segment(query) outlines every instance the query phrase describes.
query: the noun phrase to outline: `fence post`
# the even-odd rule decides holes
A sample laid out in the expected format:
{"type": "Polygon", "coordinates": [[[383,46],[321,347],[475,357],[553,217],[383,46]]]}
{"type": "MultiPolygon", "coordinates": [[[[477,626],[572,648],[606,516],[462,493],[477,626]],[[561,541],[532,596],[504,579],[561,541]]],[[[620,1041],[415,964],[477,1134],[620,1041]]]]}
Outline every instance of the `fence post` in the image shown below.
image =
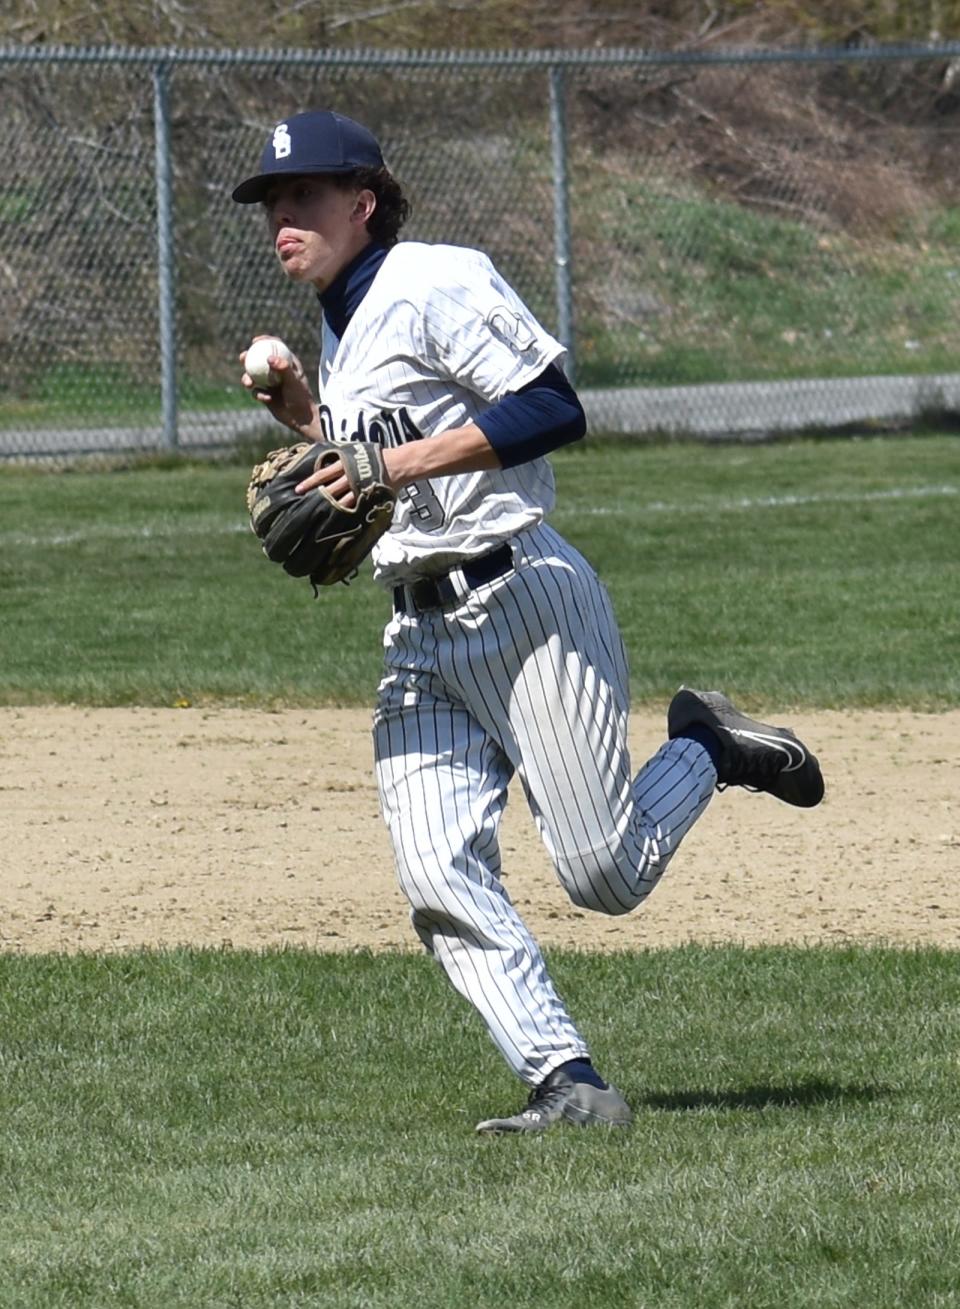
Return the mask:
{"type": "Polygon", "coordinates": [[[167,65],[159,64],[153,68],[154,96],[155,178],[157,221],[158,305],[162,429],[164,445],[174,449],[178,443],[176,329],[176,294],[172,176],[169,131],[169,71],[167,65]]]}
{"type": "Polygon", "coordinates": [[[551,146],[552,150],[554,214],[554,253],[558,332],[559,339],[567,350],[566,373],[572,385],[576,383],[576,362],[573,326],[572,282],[567,161],[565,70],[563,66],[552,65],[549,70],[551,146]]]}

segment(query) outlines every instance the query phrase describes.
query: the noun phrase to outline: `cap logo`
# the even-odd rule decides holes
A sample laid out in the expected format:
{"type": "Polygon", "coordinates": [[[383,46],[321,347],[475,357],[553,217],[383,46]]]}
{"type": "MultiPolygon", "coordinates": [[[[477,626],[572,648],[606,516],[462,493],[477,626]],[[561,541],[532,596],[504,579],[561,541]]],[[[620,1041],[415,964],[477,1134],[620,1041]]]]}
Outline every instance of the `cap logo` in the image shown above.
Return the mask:
{"type": "Polygon", "coordinates": [[[279,160],[287,157],[291,154],[292,146],[291,138],[286,123],[281,123],[276,128],[274,132],[272,142],[275,158],[279,160]]]}

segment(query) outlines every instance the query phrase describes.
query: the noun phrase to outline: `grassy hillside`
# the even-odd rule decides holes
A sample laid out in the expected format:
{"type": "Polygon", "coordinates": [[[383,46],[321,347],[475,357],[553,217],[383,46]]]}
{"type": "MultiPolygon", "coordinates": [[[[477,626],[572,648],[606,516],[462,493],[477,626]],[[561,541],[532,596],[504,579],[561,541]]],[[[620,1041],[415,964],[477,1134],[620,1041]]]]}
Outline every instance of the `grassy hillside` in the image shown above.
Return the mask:
{"type": "MultiPolygon", "coordinates": [[[[952,371],[959,351],[954,296],[960,269],[960,176],[954,166],[957,112],[949,59],[862,64],[814,63],[691,68],[610,66],[569,72],[567,82],[572,290],[578,383],[584,385],[654,384],[952,371]]],[[[245,70],[177,69],[173,89],[173,166],[181,410],[236,403],[235,357],[254,331],[276,331],[309,360],[315,350],[315,317],[283,287],[228,194],[255,149],[255,124],[321,98],[372,123],[413,200],[411,238],[482,247],[552,330],[559,331],[545,70],[466,70],[383,73],[378,69],[245,70]]],[[[153,118],[149,82],[140,69],[106,70],[9,68],[8,176],[0,186],[0,220],[9,220],[11,307],[0,327],[0,426],[157,422],[159,401],[155,270],[142,236],[152,225],[153,118]],[[88,317],[92,305],[98,327],[96,357],[75,323],[88,317]],[[84,123],[84,140],[58,157],[70,121],[84,123]],[[103,195],[122,218],[100,242],[103,195]]],[[[0,33],[21,42],[290,48],[447,46],[704,49],[949,36],[960,1],[929,5],[840,4],[818,24],[805,7],[783,1],[596,6],[573,0],[508,7],[503,0],[426,0],[373,7],[321,0],[292,7],[273,0],[255,13],[249,0],[208,0],[189,11],[149,0],[88,10],[72,0],[17,0],[0,33]]]]}
{"type": "Polygon", "coordinates": [[[482,47],[562,48],[624,45],[661,48],[690,43],[764,44],[831,43],[853,38],[886,41],[947,40],[960,34],[960,0],[919,0],[909,5],[880,0],[835,0],[830,6],[814,6],[791,0],[645,0],[628,5],[574,0],[517,4],[512,0],[426,0],[370,5],[357,0],[320,0],[292,5],[283,0],[203,0],[188,7],[151,0],[108,0],[92,8],[83,0],[13,0],[0,27],[0,37],[23,42],[203,46],[370,46],[383,48],[482,47]]]}

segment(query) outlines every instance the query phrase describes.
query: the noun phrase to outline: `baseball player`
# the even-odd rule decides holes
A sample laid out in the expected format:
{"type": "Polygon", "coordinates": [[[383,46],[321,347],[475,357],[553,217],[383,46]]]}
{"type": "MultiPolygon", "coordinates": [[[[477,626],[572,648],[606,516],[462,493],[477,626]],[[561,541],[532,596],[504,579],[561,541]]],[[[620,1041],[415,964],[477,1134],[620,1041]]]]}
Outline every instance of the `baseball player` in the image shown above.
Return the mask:
{"type": "MultiPolygon", "coordinates": [[[[589,1047],[548,975],[543,956],[503,886],[498,832],[510,781],[517,777],[560,880],[575,905],[606,914],[625,914],[644,902],[718,787],[740,784],[807,808],[820,802],[824,785],[817,759],[792,732],[748,719],[718,693],[681,689],[668,707],[666,743],[634,774],[627,750],[628,673],[621,637],[605,590],[589,564],[548,522],[555,492],[548,454],[585,434],[584,411],[562,372],[563,353],[483,252],[397,240],[409,207],[369,130],[336,112],[312,109],[277,123],[264,147],[258,172],[233,190],[234,201],[261,204],[278,261],[288,279],[316,289],[322,311],[318,398],[314,398],[299,361],[270,360],[281,382],[261,391],[245,373],[242,381],[278,420],[306,440],[375,441],[383,448],[385,473],[399,498],[391,527],[374,548],[374,573],[392,603],[373,731],[379,799],[415,930],[456,989],[476,1007],[500,1053],[530,1090],[524,1110],[478,1123],[480,1132],[538,1132],[556,1123],[624,1125],[632,1116],[624,1097],[592,1065],[589,1047]]],[[[352,492],[339,461],[304,479],[300,493],[320,485],[349,505],[352,492]]]]}

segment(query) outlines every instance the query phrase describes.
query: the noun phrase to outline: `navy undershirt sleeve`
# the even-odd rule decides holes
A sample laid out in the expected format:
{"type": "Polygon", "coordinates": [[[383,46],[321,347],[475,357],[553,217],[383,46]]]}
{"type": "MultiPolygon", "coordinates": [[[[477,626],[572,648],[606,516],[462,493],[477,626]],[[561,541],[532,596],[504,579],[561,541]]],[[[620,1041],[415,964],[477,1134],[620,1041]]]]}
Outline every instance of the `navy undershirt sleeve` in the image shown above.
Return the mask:
{"type": "Polygon", "coordinates": [[[581,403],[559,366],[551,363],[541,375],[517,391],[508,394],[474,420],[497,454],[503,468],[509,468],[525,463],[581,438],[586,430],[586,419],[581,403]]]}

